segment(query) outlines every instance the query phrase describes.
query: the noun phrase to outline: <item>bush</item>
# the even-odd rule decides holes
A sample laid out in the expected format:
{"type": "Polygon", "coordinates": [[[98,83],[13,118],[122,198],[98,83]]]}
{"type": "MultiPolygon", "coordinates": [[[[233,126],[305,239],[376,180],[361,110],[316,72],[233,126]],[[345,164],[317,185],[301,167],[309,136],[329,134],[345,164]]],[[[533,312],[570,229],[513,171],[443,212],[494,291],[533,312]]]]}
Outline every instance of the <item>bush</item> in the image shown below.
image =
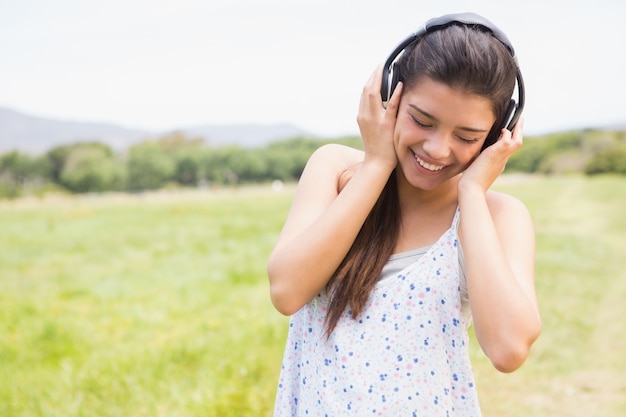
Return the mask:
{"type": "Polygon", "coordinates": [[[135,191],[158,189],[173,178],[176,168],[175,162],[172,156],[168,155],[156,142],[144,142],[130,148],[128,156],[127,165],[128,173],[127,184],[128,190],[135,191]]]}
{"type": "Polygon", "coordinates": [[[45,157],[34,157],[27,154],[23,154],[17,151],[13,151],[0,156],[0,198],[15,198],[21,196],[25,190],[35,188],[47,182],[47,178],[49,170],[49,166],[45,157]]]}
{"type": "Polygon", "coordinates": [[[100,192],[118,190],[123,189],[124,179],[124,171],[122,165],[115,160],[112,153],[96,145],[95,147],[77,147],[68,152],[64,165],[59,178],[59,183],[71,191],[80,193],[85,192],[100,192]]]}
{"type": "Polygon", "coordinates": [[[607,173],[614,173],[626,175],[626,147],[622,145],[614,145],[614,146],[602,149],[595,153],[591,159],[590,159],[585,168],[585,173],[589,175],[593,175],[607,173]]]}

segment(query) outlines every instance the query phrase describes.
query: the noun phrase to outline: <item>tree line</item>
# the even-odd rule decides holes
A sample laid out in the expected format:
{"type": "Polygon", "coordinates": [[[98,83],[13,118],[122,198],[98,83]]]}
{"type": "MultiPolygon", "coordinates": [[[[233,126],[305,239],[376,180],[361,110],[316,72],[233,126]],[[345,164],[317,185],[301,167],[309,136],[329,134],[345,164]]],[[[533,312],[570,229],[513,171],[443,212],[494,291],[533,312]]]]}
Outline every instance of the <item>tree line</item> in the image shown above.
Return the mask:
{"type": "Polygon", "coordinates": [[[14,150],[0,155],[0,198],[13,198],[28,194],[41,194],[51,191],[82,193],[115,191],[136,192],[172,187],[231,186],[249,183],[258,183],[280,180],[285,182],[294,181],[298,179],[311,153],[324,143],[337,142],[352,146],[359,146],[359,138],[343,138],[328,140],[300,137],[284,141],[277,141],[258,148],[248,148],[237,145],[231,145],[215,147],[206,145],[203,139],[187,137],[181,133],[174,133],[155,139],[145,140],[118,153],[102,142],[87,141],[58,146],[40,155],[32,155],[14,150]]]}
{"type": "MultiPolygon", "coordinates": [[[[115,191],[134,192],[172,187],[225,186],[280,180],[286,182],[297,181],[310,155],[320,146],[326,143],[340,143],[361,148],[360,137],[347,137],[324,140],[301,137],[270,143],[262,147],[247,148],[236,145],[212,147],[199,138],[190,138],[180,133],[172,134],[138,143],[119,153],[101,142],[80,142],[55,147],[40,155],[32,155],[16,151],[0,154],[0,198],[13,198],[28,194],[42,194],[49,191],[80,193],[115,191]]],[[[581,172],[590,175],[609,173],[626,175],[626,131],[600,130],[587,129],[525,138],[524,146],[512,156],[505,171],[547,174],[562,174],[581,172]]]]}

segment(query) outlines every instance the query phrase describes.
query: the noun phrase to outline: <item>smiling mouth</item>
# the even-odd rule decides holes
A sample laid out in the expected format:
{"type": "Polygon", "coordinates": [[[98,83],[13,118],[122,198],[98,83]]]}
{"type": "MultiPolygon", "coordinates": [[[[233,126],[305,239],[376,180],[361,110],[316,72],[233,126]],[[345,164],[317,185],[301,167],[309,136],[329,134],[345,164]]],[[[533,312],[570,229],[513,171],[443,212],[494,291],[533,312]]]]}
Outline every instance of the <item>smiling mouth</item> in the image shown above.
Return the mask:
{"type": "Polygon", "coordinates": [[[414,153],[414,157],[418,164],[429,171],[436,172],[441,170],[446,167],[444,166],[446,165],[434,165],[426,162],[420,158],[415,154],[414,153]]]}

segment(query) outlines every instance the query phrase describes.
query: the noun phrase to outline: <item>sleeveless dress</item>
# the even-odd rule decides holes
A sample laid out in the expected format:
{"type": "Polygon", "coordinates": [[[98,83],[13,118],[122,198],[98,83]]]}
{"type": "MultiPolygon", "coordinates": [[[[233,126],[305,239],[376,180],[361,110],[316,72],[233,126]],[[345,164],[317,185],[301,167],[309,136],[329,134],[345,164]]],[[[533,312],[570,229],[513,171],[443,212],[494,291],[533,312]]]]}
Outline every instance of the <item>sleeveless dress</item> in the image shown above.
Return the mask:
{"type": "Polygon", "coordinates": [[[345,312],[329,339],[324,335],[328,296],[325,290],[291,317],[274,411],[274,417],[297,416],[447,416],[480,417],[481,413],[469,357],[467,332],[471,319],[459,261],[460,250],[457,235],[459,212],[458,207],[451,227],[415,262],[379,281],[372,291],[362,314],[354,321],[350,310],[345,312]]]}

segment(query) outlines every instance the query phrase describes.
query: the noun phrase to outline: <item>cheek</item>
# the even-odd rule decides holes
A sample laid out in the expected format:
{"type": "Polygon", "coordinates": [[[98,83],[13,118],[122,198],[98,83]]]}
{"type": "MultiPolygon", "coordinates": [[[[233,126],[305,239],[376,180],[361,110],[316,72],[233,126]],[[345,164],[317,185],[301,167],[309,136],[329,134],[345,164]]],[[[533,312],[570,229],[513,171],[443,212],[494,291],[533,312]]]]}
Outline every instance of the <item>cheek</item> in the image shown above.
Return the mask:
{"type": "Polygon", "coordinates": [[[480,155],[480,151],[479,151],[472,153],[468,153],[468,155],[464,157],[465,162],[464,163],[463,171],[467,169],[478,157],[480,155]]]}
{"type": "Polygon", "coordinates": [[[406,134],[406,127],[403,126],[403,124],[399,118],[396,122],[394,129],[393,138],[394,148],[395,146],[397,152],[400,146],[406,139],[405,140],[406,134]]]}
{"type": "Polygon", "coordinates": [[[394,133],[393,143],[396,152],[396,156],[401,159],[407,155],[408,149],[415,144],[415,135],[403,128],[398,125],[397,124],[394,133]]]}
{"type": "Polygon", "coordinates": [[[394,143],[396,146],[400,144],[406,144],[411,141],[415,140],[417,136],[416,127],[407,115],[399,115],[396,121],[394,132],[394,143]]]}

